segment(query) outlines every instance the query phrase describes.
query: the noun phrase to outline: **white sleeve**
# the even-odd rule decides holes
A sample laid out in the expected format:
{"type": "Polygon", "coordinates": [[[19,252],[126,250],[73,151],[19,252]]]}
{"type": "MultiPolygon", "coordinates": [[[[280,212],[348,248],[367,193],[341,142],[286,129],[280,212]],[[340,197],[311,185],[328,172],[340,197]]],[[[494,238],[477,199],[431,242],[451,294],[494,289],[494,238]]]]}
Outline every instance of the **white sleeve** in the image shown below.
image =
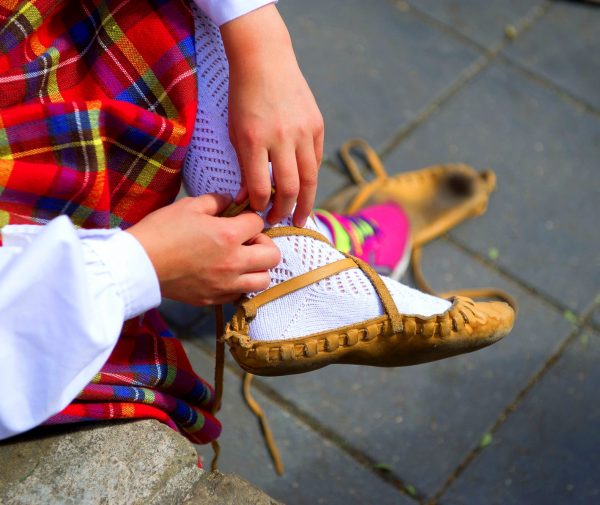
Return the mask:
{"type": "Polygon", "coordinates": [[[277,2],[277,0],[194,0],[197,6],[218,26],[266,5],[277,2]]]}
{"type": "Polygon", "coordinates": [[[142,246],[131,234],[118,230],[75,230],[68,218],[62,215],[44,226],[28,225],[8,225],[1,229],[3,243],[0,252],[0,440],[35,427],[68,405],[103,366],[117,341],[124,321],[160,304],[160,290],[154,269],[142,246]]]}

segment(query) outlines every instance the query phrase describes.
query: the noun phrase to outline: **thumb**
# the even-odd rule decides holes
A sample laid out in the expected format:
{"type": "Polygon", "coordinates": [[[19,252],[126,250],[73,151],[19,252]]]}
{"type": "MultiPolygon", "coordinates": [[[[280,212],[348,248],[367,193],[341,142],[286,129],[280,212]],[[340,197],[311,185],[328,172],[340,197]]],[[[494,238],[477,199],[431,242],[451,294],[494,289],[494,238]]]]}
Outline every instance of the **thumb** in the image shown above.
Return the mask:
{"type": "Polygon", "coordinates": [[[228,194],[224,194],[208,193],[210,194],[203,195],[196,198],[196,204],[199,211],[205,214],[213,216],[217,216],[221,214],[225,211],[232,201],[232,196],[228,194]]]}

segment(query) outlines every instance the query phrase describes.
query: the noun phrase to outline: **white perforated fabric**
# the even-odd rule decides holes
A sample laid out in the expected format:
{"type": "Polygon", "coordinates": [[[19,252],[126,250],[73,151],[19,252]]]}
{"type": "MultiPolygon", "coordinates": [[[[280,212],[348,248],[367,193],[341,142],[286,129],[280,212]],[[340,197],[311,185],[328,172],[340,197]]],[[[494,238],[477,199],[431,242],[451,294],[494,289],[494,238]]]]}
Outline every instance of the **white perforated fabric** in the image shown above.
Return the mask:
{"type": "MultiPolygon", "coordinates": [[[[183,171],[184,183],[189,194],[195,196],[212,192],[236,194],[241,181],[240,170],[235,151],[229,139],[227,123],[228,64],[218,28],[194,6],[196,50],[196,61],[198,68],[198,109],[194,133],[183,171]]],[[[290,339],[359,322],[382,314],[382,307],[374,289],[364,274],[358,270],[349,270],[323,280],[272,302],[260,308],[257,316],[250,325],[250,336],[257,340],[290,339]]],[[[296,276],[343,258],[342,254],[331,246],[307,237],[284,237],[274,239],[282,254],[280,265],[270,271],[272,286],[296,276]]],[[[385,277],[385,282],[401,313],[427,316],[443,312],[449,308],[449,302],[417,291],[385,277]]],[[[315,222],[309,219],[307,227],[319,231],[315,222]]],[[[291,225],[291,219],[286,219],[280,225],[291,225]]]]}

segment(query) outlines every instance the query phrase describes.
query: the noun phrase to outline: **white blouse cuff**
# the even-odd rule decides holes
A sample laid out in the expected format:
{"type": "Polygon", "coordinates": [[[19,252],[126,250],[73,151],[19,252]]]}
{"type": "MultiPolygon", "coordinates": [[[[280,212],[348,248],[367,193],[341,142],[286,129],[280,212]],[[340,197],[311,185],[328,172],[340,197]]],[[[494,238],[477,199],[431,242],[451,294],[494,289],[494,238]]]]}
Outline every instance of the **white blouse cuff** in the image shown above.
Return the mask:
{"type": "Polygon", "coordinates": [[[266,5],[277,2],[277,0],[194,0],[197,6],[218,26],[266,5]]]}
{"type": "Polygon", "coordinates": [[[83,239],[82,244],[84,248],[84,254],[94,254],[106,267],[124,303],[124,320],[132,318],[160,305],[161,297],[159,282],[153,266],[145,250],[135,237],[129,233],[120,231],[115,233],[107,240],[83,239]]]}

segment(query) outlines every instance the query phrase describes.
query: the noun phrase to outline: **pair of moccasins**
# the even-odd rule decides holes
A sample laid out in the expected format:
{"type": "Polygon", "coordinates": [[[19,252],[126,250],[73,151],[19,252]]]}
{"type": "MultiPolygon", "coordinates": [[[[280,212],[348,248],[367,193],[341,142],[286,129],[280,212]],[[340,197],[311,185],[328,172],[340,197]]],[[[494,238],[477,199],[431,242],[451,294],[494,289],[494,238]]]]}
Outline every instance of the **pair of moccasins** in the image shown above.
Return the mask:
{"type": "MultiPolygon", "coordinates": [[[[391,367],[419,364],[473,351],[491,345],[511,331],[516,312],[507,302],[476,302],[465,296],[450,297],[452,305],[446,312],[429,317],[399,313],[387,288],[373,268],[362,260],[347,254],[346,258],[319,268],[279,284],[251,298],[241,299],[236,313],[226,326],[222,339],[227,343],[234,358],[243,369],[255,375],[273,376],[306,372],[336,363],[391,367]],[[373,285],[385,310],[384,315],[347,326],[288,340],[258,341],[249,338],[249,323],[265,304],[344,270],[360,268],[373,285]]],[[[324,203],[323,207],[332,212],[351,214],[367,206],[391,201],[400,204],[411,220],[412,244],[417,251],[424,243],[440,235],[467,218],[483,213],[495,184],[495,177],[492,171],[478,172],[468,165],[460,164],[439,165],[390,177],[373,149],[361,139],[346,142],[341,151],[341,155],[355,183],[324,203]],[[369,183],[365,180],[350,154],[359,150],[375,176],[369,183]]],[[[315,231],[292,227],[280,227],[266,230],[269,237],[300,235],[327,242],[325,237],[315,231]]],[[[229,209],[227,214],[232,215],[241,211],[240,207],[229,209]]]]}

